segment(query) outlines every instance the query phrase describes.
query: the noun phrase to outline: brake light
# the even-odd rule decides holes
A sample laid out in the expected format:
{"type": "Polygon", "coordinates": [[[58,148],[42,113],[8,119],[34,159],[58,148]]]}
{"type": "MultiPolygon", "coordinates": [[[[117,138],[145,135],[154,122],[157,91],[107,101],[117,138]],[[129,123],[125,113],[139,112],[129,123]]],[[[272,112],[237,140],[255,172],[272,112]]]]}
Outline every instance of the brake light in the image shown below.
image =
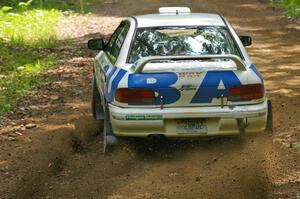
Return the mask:
{"type": "Polygon", "coordinates": [[[231,101],[245,101],[249,100],[260,99],[264,97],[264,86],[261,84],[253,84],[249,85],[235,86],[230,89],[229,92],[228,100],[231,101]]]}
{"type": "Polygon", "coordinates": [[[151,90],[147,89],[133,88],[118,88],[116,92],[115,97],[116,101],[123,103],[154,103],[155,101],[155,93],[151,90]]]}

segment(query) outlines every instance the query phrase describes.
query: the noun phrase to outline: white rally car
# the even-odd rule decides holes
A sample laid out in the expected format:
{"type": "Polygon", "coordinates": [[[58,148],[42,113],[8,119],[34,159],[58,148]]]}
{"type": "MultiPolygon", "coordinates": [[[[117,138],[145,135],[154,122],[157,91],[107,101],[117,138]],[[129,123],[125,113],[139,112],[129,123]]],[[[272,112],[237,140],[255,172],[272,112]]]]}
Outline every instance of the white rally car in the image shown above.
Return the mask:
{"type": "Polygon", "coordinates": [[[262,75],[258,72],[249,57],[244,47],[251,44],[251,37],[245,36],[238,36],[226,19],[222,16],[215,14],[191,13],[190,9],[185,7],[164,7],[159,9],[159,14],[154,14],[130,17],[122,21],[106,45],[102,39],[89,39],[88,46],[91,50],[100,50],[95,60],[93,86],[93,112],[95,119],[104,119],[104,148],[118,136],[133,137],[193,138],[262,132],[266,130],[272,130],[272,111],[271,102],[267,99],[262,75]]]}

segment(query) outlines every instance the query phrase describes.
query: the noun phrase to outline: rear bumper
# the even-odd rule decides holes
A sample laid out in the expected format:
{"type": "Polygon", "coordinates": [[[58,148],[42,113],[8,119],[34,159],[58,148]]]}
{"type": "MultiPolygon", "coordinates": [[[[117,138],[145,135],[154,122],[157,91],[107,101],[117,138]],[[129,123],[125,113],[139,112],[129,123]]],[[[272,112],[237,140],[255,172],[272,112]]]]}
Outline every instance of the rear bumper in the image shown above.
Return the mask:
{"type": "Polygon", "coordinates": [[[264,131],[266,125],[267,113],[267,99],[263,103],[252,105],[229,107],[191,107],[169,108],[160,109],[156,108],[139,109],[137,108],[121,108],[110,104],[109,107],[111,123],[115,134],[119,136],[123,136],[146,137],[150,135],[157,134],[163,135],[167,137],[200,137],[225,135],[239,134],[239,129],[237,123],[237,119],[243,119],[246,127],[245,130],[246,133],[254,133],[264,131]],[[185,119],[188,118],[202,118],[208,131],[204,133],[184,133],[176,131],[176,119],[185,119]]]}

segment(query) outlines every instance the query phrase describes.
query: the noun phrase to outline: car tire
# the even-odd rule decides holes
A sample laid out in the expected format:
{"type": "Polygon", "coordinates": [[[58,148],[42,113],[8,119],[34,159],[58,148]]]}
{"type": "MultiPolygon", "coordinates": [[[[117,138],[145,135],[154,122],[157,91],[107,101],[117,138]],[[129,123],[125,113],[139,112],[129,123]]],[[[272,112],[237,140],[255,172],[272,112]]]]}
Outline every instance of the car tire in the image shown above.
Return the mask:
{"type": "Polygon", "coordinates": [[[268,100],[267,102],[268,108],[267,115],[266,128],[266,132],[269,133],[273,133],[273,115],[272,108],[272,104],[271,100],[268,100]]]}
{"type": "Polygon", "coordinates": [[[92,84],[92,101],[91,105],[93,117],[97,120],[103,120],[104,117],[104,113],[103,108],[101,102],[101,98],[98,89],[97,89],[95,77],[93,77],[92,84]]]}

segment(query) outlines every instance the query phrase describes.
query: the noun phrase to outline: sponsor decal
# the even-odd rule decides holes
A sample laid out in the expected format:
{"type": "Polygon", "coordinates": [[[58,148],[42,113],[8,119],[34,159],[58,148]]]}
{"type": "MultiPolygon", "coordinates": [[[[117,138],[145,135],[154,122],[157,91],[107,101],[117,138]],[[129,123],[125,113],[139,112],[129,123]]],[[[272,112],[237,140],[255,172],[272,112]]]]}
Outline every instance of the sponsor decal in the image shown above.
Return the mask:
{"type": "MultiPolygon", "coordinates": [[[[109,65],[105,65],[103,68],[104,73],[107,74],[107,73],[109,69],[109,65]]],[[[103,63],[102,62],[102,64],[103,64],[103,63]]]]}
{"type": "Polygon", "coordinates": [[[179,78],[188,78],[197,77],[201,77],[202,73],[203,72],[179,72],[178,74],[179,78]]]}
{"type": "Polygon", "coordinates": [[[181,88],[179,88],[180,91],[189,90],[196,90],[197,88],[197,86],[195,85],[182,85],[181,88]]]}
{"type": "Polygon", "coordinates": [[[125,118],[125,120],[161,120],[163,118],[162,115],[126,115],[125,118]]]}
{"type": "MultiPolygon", "coordinates": [[[[187,84],[188,85],[182,85],[179,89],[172,87],[178,80],[178,77],[185,75],[189,76],[194,77],[202,73],[192,73],[188,74],[184,73],[178,74],[173,72],[153,73],[133,74],[129,74],[128,79],[128,88],[148,88],[152,90],[156,93],[156,98],[155,102],[146,102],[142,104],[128,104],[131,105],[160,105],[163,98],[163,105],[175,103],[179,100],[181,96],[181,92],[186,91],[195,90],[195,94],[190,103],[192,104],[199,103],[211,103],[213,99],[222,96],[227,96],[230,88],[233,86],[238,86],[242,84],[239,79],[233,71],[207,71],[203,79],[199,77],[199,81],[201,82],[200,86],[187,84]]],[[[115,67],[107,74],[106,91],[106,97],[108,102],[113,102],[116,89],[117,89],[120,82],[127,72],[120,68],[115,67]]],[[[251,66],[252,70],[262,79],[261,75],[258,72],[252,64],[251,66]]]]}
{"type": "Polygon", "coordinates": [[[241,85],[241,82],[233,71],[208,71],[203,80],[198,90],[192,100],[191,103],[211,103],[214,97],[215,98],[222,96],[228,96],[229,89],[233,86],[237,86],[241,85]]]}
{"type": "MultiPolygon", "coordinates": [[[[158,93],[155,103],[151,103],[137,104],[138,105],[159,105],[161,96],[164,98],[163,104],[170,104],[174,103],[179,100],[181,95],[180,91],[189,90],[195,90],[198,88],[194,85],[183,85],[179,90],[170,86],[177,82],[178,78],[177,74],[172,72],[168,72],[164,73],[156,73],[134,74],[130,74],[128,80],[128,88],[148,88],[158,93]]],[[[241,85],[241,82],[233,71],[208,71],[205,76],[200,86],[195,95],[192,99],[190,103],[212,103],[213,98],[217,98],[221,96],[227,96],[229,91],[230,87],[235,86],[241,85]]],[[[137,105],[135,104],[129,104],[132,105],[137,105]]]]}

